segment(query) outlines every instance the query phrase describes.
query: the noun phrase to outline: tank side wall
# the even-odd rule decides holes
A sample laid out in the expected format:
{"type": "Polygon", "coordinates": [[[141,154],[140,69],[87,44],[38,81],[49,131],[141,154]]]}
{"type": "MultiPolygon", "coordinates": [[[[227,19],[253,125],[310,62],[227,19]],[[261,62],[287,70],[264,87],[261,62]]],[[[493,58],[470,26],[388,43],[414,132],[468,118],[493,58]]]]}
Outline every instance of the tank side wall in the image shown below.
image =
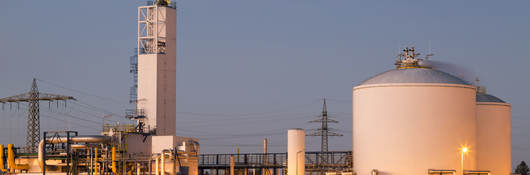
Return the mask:
{"type": "Polygon", "coordinates": [[[288,132],[288,167],[287,172],[288,170],[288,175],[304,175],[305,171],[305,162],[304,164],[305,158],[305,131],[300,129],[289,129],[288,132]]]}
{"type": "Polygon", "coordinates": [[[490,170],[492,174],[499,175],[509,175],[511,172],[511,121],[510,112],[511,108],[508,104],[498,103],[479,103],[477,105],[477,142],[478,146],[477,153],[477,161],[478,165],[477,168],[481,170],[490,170]]]}
{"type": "Polygon", "coordinates": [[[475,99],[475,89],[471,86],[458,86],[414,84],[410,85],[382,86],[375,86],[363,88],[353,88],[353,137],[354,171],[358,174],[368,174],[373,169],[378,169],[381,174],[426,174],[429,169],[453,169],[460,173],[460,147],[467,145],[472,150],[465,157],[464,161],[465,169],[475,169],[476,130],[475,99]]]}

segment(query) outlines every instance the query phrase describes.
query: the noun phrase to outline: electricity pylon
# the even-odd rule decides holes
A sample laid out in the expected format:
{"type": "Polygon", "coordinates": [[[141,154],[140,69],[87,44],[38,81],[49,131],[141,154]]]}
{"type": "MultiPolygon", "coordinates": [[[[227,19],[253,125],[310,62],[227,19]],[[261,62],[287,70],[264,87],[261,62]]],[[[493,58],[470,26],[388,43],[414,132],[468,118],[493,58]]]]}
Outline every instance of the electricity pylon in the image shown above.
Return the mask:
{"type": "Polygon", "coordinates": [[[321,150],[322,154],[320,163],[323,164],[328,163],[328,157],[326,153],[329,151],[328,148],[328,137],[331,136],[344,136],[341,134],[336,132],[336,129],[330,128],[328,127],[328,123],[338,123],[338,121],[328,118],[326,102],[326,100],[324,97],[323,102],[323,107],[321,115],[318,119],[310,121],[310,123],[321,123],[321,128],[316,129],[312,129],[313,133],[306,134],[306,136],[320,136],[321,138],[321,150]]]}
{"type": "Polygon", "coordinates": [[[76,99],[74,97],[61,95],[51,94],[39,92],[37,85],[36,80],[34,77],[31,89],[29,92],[9,97],[1,98],[0,103],[14,103],[27,102],[28,104],[27,132],[26,139],[26,151],[29,153],[36,152],[40,139],[40,112],[39,101],[43,101],[74,100],[76,99]]]}

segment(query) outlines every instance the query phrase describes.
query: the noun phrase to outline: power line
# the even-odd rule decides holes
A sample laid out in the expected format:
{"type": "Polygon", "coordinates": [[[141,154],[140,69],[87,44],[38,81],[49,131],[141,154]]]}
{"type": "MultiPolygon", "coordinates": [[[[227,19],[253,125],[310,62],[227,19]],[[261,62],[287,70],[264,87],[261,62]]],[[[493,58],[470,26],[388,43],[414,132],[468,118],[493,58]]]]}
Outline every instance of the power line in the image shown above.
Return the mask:
{"type": "Polygon", "coordinates": [[[319,101],[313,101],[312,103],[299,105],[285,106],[282,107],[278,109],[267,111],[258,112],[244,113],[204,113],[190,112],[184,111],[176,112],[182,114],[196,115],[204,117],[210,117],[229,116],[235,116],[244,117],[261,115],[270,114],[280,113],[289,111],[293,111],[294,109],[298,109],[302,107],[309,106],[314,104],[319,101]]]}
{"type": "MultiPolygon", "coordinates": [[[[309,121],[312,123],[320,123],[322,127],[318,129],[314,129],[312,133],[306,134],[308,136],[320,136],[321,138],[321,152],[328,152],[328,137],[331,136],[343,136],[342,134],[335,132],[334,133],[335,129],[331,128],[328,127],[328,123],[338,123],[338,121],[329,118],[327,114],[327,111],[326,100],[324,97],[323,102],[323,107],[321,115],[321,117],[315,120],[309,121]]],[[[328,155],[323,154],[321,160],[322,163],[327,163],[329,158],[328,155]]],[[[321,171],[321,175],[323,174],[323,171],[321,171]]]]}
{"type": "Polygon", "coordinates": [[[265,116],[258,118],[235,119],[225,119],[213,120],[203,121],[195,123],[188,124],[184,125],[190,127],[206,126],[210,126],[214,125],[216,126],[225,127],[227,123],[228,124],[233,124],[237,123],[238,124],[247,123],[251,123],[261,121],[265,121],[269,120],[269,121],[273,120],[277,118],[282,118],[283,120],[287,119],[308,118],[306,115],[294,116],[289,117],[289,115],[285,115],[279,114],[277,115],[265,116]]]}
{"type": "MultiPolygon", "coordinates": [[[[95,97],[103,100],[113,102],[119,104],[128,104],[120,100],[114,99],[114,98],[97,95],[96,94],[83,91],[71,88],[46,80],[40,79],[36,79],[40,82],[56,87],[74,92],[75,92],[89,96],[95,97]]],[[[105,109],[93,105],[87,104],[89,103],[84,103],[78,100],[77,102],[80,104],[77,104],[84,107],[87,106],[93,110],[97,110],[102,112],[105,113],[110,114],[113,116],[119,116],[124,118],[126,117],[122,115],[118,115],[117,113],[109,111],[105,109]]],[[[115,120],[110,120],[113,122],[118,122],[115,120]]]]}
{"type": "Polygon", "coordinates": [[[77,104],[78,105],[83,106],[88,109],[91,108],[91,110],[94,110],[102,112],[107,114],[111,114],[113,116],[117,116],[125,118],[125,116],[123,115],[118,115],[118,114],[102,108],[82,102],[79,100],[78,100],[73,102],[77,104]]]}
{"type": "Polygon", "coordinates": [[[29,107],[28,106],[28,111],[26,143],[26,150],[29,152],[36,152],[37,146],[40,140],[40,109],[39,102],[41,101],[76,100],[72,96],[68,96],[39,92],[35,77],[32,82],[31,90],[28,92],[0,99],[0,103],[14,103],[27,102],[29,107]]]}
{"type": "Polygon", "coordinates": [[[70,91],[75,92],[89,96],[90,96],[98,98],[105,100],[111,101],[119,104],[123,104],[125,103],[121,101],[123,100],[119,100],[108,97],[101,96],[91,93],[86,92],[71,88],[66,87],[61,85],[57,83],[52,82],[47,80],[39,79],[37,79],[37,80],[46,84],[70,91]]]}
{"type": "MultiPolygon", "coordinates": [[[[90,117],[96,118],[98,119],[102,119],[102,118],[105,113],[106,112],[102,112],[102,115],[98,115],[93,113],[82,110],[79,108],[77,108],[71,107],[72,110],[75,111],[82,113],[90,117]]],[[[120,122],[117,120],[109,119],[105,119],[112,122],[120,122]]],[[[75,104],[76,106],[86,108],[86,109],[88,108],[87,107],[77,104],[75,104]]],[[[126,119],[124,118],[117,118],[120,119],[126,119]]],[[[92,110],[90,109],[88,109],[88,110],[92,110]]],[[[124,120],[119,120],[122,121],[124,120]]]]}
{"type": "MultiPolygon", "coordinates": [[[[42,116],[56,120],[62,122],[60,123],[64,122],[64,119],[62,118],[55,117],[50,115],[42,114],[41,112],[41,116],[42,116]]],[[[94,129],[99,130],[99,128],[87,126],[88,125],[84,125],[77,123],[74,122],[73,124],[83,127],[90,129],[94,129]]],[[[65,117],[74,118],[67,115],[61,115],[65,117]]],[[[21,107],[27,109],[27,107],[23,106],[21,107]]],[[[75,117],[74,119],[76,119],[75,117]]],[[[99,124],[98,122],[97,124],[99,124]]]]}
{"type": "Polygon", "coordinates": [[[53,113],[66,116],[72,118],[84,121],[89,122],[96,124],[102,124],[99,122],[90,120],[82,118],[66,113],[58,112],[54,111],[50,111],[53,113]]]}

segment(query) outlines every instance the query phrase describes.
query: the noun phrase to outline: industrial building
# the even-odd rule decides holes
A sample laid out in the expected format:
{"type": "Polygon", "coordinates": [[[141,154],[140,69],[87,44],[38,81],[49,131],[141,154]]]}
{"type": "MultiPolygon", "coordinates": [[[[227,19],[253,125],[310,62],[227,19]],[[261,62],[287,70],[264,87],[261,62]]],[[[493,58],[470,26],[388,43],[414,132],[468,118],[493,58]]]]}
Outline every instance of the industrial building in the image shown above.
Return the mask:
{"type": "Polygon", "coordinates": [[[374,76],[353,87],[353,142],[354,172],[360,175],[367,174],[452,174],[482,174],[509,175],[511,171],[511,141],[510,104],[496,97],[485,92],[485,88],[476,86],[448,72],[439,71],[435,65],[431,65],[428,60],[420,59],[414,48],[406,48],[395,63],[396,68],[374,76]]]}
{"type": "MultiPolygon", "coordinates": [[[[137,48],[131,60],[131,71],[135,83],[131,90],[130,102],[135,104],[136,109],[126,111],[126,117],[136,124],[103,124],[101,135],[83,135],[77,131],[65,130],[40,132],[39,101],[57,101],[76,100],[75,97],[39,92],[34,78],[31,90],[26,93],[0,99],[0,103],[11,103],[28,102],[28,111],[27,142],[25,147],[9,144],[5,146],[0,143],[0,174],[80,174],[93,175],[117,174],[127,175],[132,174],[167,175],[229,174],[248,175],[279,175],[295,172],[299,175],[317,173],[351,171],[352,151],[328,151],[327,136],[340,136],[328,130],[327,123],[336,121],[327,118],[327,114],[325,100],[321,118],[314,121],[322,124],[323,128],[315,130],[312,136],[321,136],[324,144],[321,152],[297,152],[299,160],[294,160],[291,153],[267,153],[267,139],[264,140],[264,153],[210,154],[200,155],[200,146],[197,138],[176,136],[176,21],[177,10],[175,3],[168,0],[159,0],[155,2],[148,1],[146,5],[137,8],[137,48]],[[296,169],[286,163],[294,161],[298,164],[296,169]],[[288,165],[292,170],[288,171],[288,165]]],[[[297,129],[297,140],[289,141],[289,144],[298,144],[297,149],[305,149],[305,131],[297,129]]]]}
{"type": "MultiPolygon", "coordinates": [[[[136,121],[135,125],[116,124],[103,126],[101,135],[82,135],[76,131],[45,131],[39,139],[40,132],[38,120],[38,110],[34,113],[37,117],[31,121],[36,124],[28,125],[28,133],[33,133],[25,152],[12,144],[8,145],[6,151],[0,144],[0,169],[2,173],[21,174],[91,174],[95,175],[104,174],[154,174],[158,175],[171,174],[180,174],[185,175],[198,173],[198,164],[200,149],[198,139],[189,137],[176,136],[175,88],[176,84],[176,7],[174,3],[164,0],[160,0],[155,3],[151,2],[144,6],[138,7],[138,45],[137,50],[138,62],[137,66],[138,78],[136,108],[127,115],[129,119],[136,121]]],[[[28,93],[36,96],[23,99],[38,106],[39,93],[28,93]]],[[[60,100],[73,99],[73,97],[66,97],[49,95],[45,100],[60,100]]],[[[21,97],[16,96],[2,99],[1,103],[21,101],[21,97]]],[[[45,98],[45,93],[40,95],[45,98]]]]}
{"type": "MultiPolygon", "coordinates": [[[[268,153],[265,139],[263,153],[209,154],[201,155],[199,142],[197,138],[176,135],[176,19],[177,12],[175,3],[164,0],[138,7],[136,60],[133,65],[137,84],[134,89],[136,109],[128,111],[127,117],[136,123],[132,125],[122,124],[103,125],[101,135],[84,135],[76,131],[44,131],[41,139],[37,109],[29,114],[27,146],[23,149],[12,144],[0,145],[0,174],[65,174],[102,175],[110,174],[189,175],[237,175],[302,175],[315,173],[334,175],[338,174],[379,175],[456,174],[483,174],[508,175],[511,171],[511,104],[485,92],[485,87],[475,85],[448,72],[441,71],[426,59],[421,59],[413,48],[403,50],[395,64],[396,68],[376,75],[354,86],[352,92],[353,142],[352,151],[328,151],[328,136],[342,136],[329,130],[328,123],[338,122],[327,118],[325,100],[321,119],[313,120],[322,124],[318,132],[306,134],[304,129],[299,128],[287,130],[287,153],[268,153]],[[306,136],[322,136],[321,152],[306,152],[306,136]]],[[[38,107],[38,100],[73,100],[73,97],[49,94],[38,94],[35,81],[32,91],[25,96],[17,96],[0,99],[0,103],[27,102],[38,107]]]]}

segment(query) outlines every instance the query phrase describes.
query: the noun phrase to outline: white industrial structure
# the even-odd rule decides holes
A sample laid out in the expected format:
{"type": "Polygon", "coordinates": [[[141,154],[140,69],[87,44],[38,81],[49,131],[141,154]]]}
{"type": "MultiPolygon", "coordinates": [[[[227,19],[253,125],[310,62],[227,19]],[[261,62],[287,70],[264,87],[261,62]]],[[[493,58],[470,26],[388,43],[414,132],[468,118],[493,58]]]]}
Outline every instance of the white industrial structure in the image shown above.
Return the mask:
{"type": "Polygon", "coordinates": [[[511,105],[496,97],[488,94],[486,94],[486,89],[483,87],[479,87],[477,95],[477,105],[476,109],[478,125],[477,126],[477,145],[478,143],[477,152],[477,169],[489,169],[494,175],[498,174],[502,175],[511,172],[511,121],[510,119],[511,105]]]}
{"type": "MultiPolygon", "coordinates": [[[[187,168],[185,174],[198,174],[198,155],[200,151],[198,140],[195,138],[176,136],[176,19],[176,8],[173,3],[167,0],[159,0],[154,4],[150,4],[138,7],[138,18],[137,52],[138,58],[137,67],[138,73],[137,108],[135,117],[137,124],[138,133],[132,133],[127,135],[125,139],[127,147],[127,153],[141,157],[152,157],[162,162],[160,167],[156,167],[157,172],[172,172],[172,174],[176,172],[183,173],[176,169],[177,162],[164,163],[164,159],[170,151],[177,152],[181,152],[185,157],[184,161],[178,163],[181,167],[184,163],[187,168]]],[[[171,157],[175,161],[179,158],[171,157]]]]}
{"type": "Polygon", "coordinates": [[[289,175],[304,175],[305,173],[305,139],[306,135],[304,130],[300,128],[297,128],[293,129],[289,129],[287,134],[288,136],[287,145],[288,149],[287,168],[288,172],[286,173],[289,175]]]}
{"type": "Polygon", "coordinates": [[[175,135],[176,127],[176,25],[176,9],[169,6],[150,5],[138,7],[138,92],[137,107],[139,115],[145,115],[146,119],[140,122],[145,123],[144,131],[161,135],[175,135]]]}
{"type": "Polygon", "coordinates": [[[509,175],[511,166],[510,117],[510,105],[495,97],[478,92],[475,86],[451,74],[428,67],[421,66],[422,59],[417,58],[418,54],[412,49],[406,48],[396,63],[397,68],[377,75],[366,80],[353,88],[353,144],[354,170],[358,175],[371,174],[392,174],[396,175],[413,174],[437,174],[490,173],[496,175],[509,175]]]}
{"type": "MultiPolygon", "coordinates": [[[[136,125],[121,124],[117,123],[112,125],[104,124],[102,130],[102,135],[80,135],[75,131],[52,131],[43,133],[43,138],[38,145],[37,154],[21,155],[12,144],[8,144],[7,155],[7,169],[4,165],[4,155],[0,154],[0,173],[23,174],[31,173],[38,174],[116,174],[197,175],[200,150],[197,138],[176,136],[176,28],[176,5],[168,0],[159,0],[155,3],[151,2],[144,6],[138,7],[138,47],[137,54],[138,92],[136,110],[127,116],[136,121],[136,125]]],[[[0,145],[0,152],[4,152],[3,145],[0,145]]]]}
{"type": "MultiPolygon", "coordinates": [[[[192,155],[197,156],[199,153],[199,147],[198,140],[195,138],[176,136],[176,22],[176,8],[170,1],[164,0],[158,0],[156,4],[152,4],[138,7],[138,33],[137,37],[138,73],[138,90],[136,118],[140,134],[129,134],[126,139],[128,153],[141,156],[155,156],[164,157],[165,152],[172,150],[183,152],[186,156],[186,163],[189,168],[186,173],[193,174],[198,174],[198,157],[187,158],[192,155]]],[[[176,166],[176,162],[172,162],[170,166],[166,166],[156,167],[163,173],[165,168],[169,172],[172,167],[176,166]]],[[[178,171],[173,169],[173,172],[178,171]]]]}

